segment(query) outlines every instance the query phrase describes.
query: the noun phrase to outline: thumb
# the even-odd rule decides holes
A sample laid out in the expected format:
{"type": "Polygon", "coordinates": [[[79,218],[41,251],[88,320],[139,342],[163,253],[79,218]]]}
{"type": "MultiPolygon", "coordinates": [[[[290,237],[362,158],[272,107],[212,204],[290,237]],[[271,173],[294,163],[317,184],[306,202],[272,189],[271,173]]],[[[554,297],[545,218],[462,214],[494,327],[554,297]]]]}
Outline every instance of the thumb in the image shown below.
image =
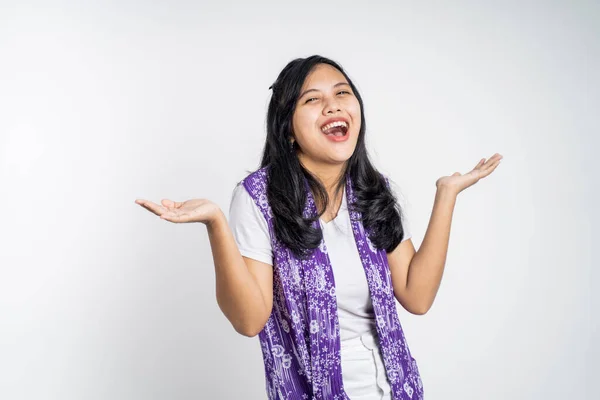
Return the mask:
{"type": "Polygon", "coordinates": [[[453,175],[452,173],[452,176],[461,176],[461,173],[457,172],[456,171],[453,175]]]}
{"type": "Polygon", "coordinates": [[[161,204],[166,207],[169,208],[173,208],[175,206],[175,202],[171,200],[167,199],[163,199],[162,201],[161,199],[161,204]]]}

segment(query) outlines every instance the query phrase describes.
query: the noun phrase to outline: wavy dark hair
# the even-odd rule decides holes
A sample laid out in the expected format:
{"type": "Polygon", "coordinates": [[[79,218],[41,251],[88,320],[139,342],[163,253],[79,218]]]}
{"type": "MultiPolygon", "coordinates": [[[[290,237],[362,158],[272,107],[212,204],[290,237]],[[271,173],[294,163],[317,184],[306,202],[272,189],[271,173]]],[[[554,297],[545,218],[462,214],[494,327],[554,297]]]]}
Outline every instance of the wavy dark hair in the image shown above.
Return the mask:
{"type": "Polygon", "coordinates": [[[293,136],[292,119],[302,87],[307,77],[318,64],[327,64],[337,69],[344,75],[360,105],[361,111],[361,125],[355,151],[346,163],[342,173],[335,186],[335,193],[339,193],[345,184],[346,174],[350,175],[357,200],[354,204],[348,204],[349,210],[355,210],[361,213],[363,226],[370,231],[370,241],[378,248],[391,252],[403,240],[404,232],[401,221],[402,210],[384,178],[376,169],[370,161],[365,143],[365,135],[366,127],[363,101],[356,87],[339,64],[327,58],[317,55],[304,58],[298,58],[288,63],[283,69],[271,87],[272,93],[267,114],[267,135],[260,168],[267,167],[268,184],[267,189],[267,197],[273,213],[275,234],[295,255],[302,258],[306,256],[319,245],[322,239],[322,231],[311,226],[323,214],[329,201],[328,193],[319,179],[302,166],[295,151],[289,146],[293,136]],[[322,205],[316,216],[303,216],[307,193],[306,181],[314,197],[317,205],[322,205]]]}

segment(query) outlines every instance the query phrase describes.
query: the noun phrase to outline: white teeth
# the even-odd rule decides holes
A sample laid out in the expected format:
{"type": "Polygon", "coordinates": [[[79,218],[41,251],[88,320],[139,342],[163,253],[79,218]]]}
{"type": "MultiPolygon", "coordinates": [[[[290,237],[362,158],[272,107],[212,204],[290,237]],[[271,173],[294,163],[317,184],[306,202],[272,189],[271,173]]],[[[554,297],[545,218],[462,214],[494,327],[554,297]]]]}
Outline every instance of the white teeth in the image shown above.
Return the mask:
{"type": "Polygon", "coordinates": [[[334,127],[342,126],[347,128],[348,126],[348,124],[344,121],[337,121],[326,125],[321,128],[323,132],[324,132],[334,127]]]}

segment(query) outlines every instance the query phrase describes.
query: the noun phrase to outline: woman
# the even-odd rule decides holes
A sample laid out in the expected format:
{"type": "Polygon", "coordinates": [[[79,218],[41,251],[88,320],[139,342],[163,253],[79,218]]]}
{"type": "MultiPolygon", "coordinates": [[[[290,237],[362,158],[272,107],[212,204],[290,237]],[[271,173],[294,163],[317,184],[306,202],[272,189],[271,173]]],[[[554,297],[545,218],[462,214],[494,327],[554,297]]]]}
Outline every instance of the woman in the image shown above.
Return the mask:
{"type": "Polygon", "coordinates": [[[503,158],[497,153],[488,160],[482,159],[470,173],[440,177],[436,182],[437,191],[429,225],[420,249],[416,252],[402,219],[402,211],[387,181],[371,164],[365,146],[365,123],[363,102],[355,86],[340,66],[327,58],[314,56],[292,61],[282,70],[274,84],[267,117],[267,137],[260,169],[247,176],[235,189],[232,199],[229,222],[217,205],[203,198],[179,202],[164,199],[160,205],[141,199],[137,203],[170,222],[203,222],[207,227],[215,266],[218,304],[237,332],[247,336],[259,335],[265,368],[268,399],[422,399],[423,389],[416,363],[410,352],[398,319],[395,300],[411,313],[424,314],[431,307],[439,286],[446,258],[452,214],[458,193],[492,172],[503,158]]]}

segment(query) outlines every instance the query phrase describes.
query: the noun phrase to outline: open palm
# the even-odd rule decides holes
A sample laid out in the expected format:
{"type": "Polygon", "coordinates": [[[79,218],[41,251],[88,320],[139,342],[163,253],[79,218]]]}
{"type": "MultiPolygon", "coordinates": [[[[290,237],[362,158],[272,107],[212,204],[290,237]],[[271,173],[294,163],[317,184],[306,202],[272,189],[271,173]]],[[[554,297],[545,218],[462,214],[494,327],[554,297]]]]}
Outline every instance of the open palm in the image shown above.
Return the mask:
{"type": "Polygon", "coordinates": [[[456,192],[456,194],[473,185],[483,178],[491,174],[499,164],[503,156],[497,153],[496,153],[486,161],[484,158],[480,160],[473,170],[463,175],[458,172],[456,172],[450,176],[446,176],[439,178],[436,182],[436,187],[440,188],[443,187],[448,188],[456,192]]]}
{"type": "Polygon", "coordinates": [[[137,199],[135,202],[165,220],[176,223],[201,222],[206,224],[213,220],[220,210],[216,204],[206,199],[194,199],[182,202],[177,202],[167,199],[162,200],[160,205],[147,200],[137,199]]]}

